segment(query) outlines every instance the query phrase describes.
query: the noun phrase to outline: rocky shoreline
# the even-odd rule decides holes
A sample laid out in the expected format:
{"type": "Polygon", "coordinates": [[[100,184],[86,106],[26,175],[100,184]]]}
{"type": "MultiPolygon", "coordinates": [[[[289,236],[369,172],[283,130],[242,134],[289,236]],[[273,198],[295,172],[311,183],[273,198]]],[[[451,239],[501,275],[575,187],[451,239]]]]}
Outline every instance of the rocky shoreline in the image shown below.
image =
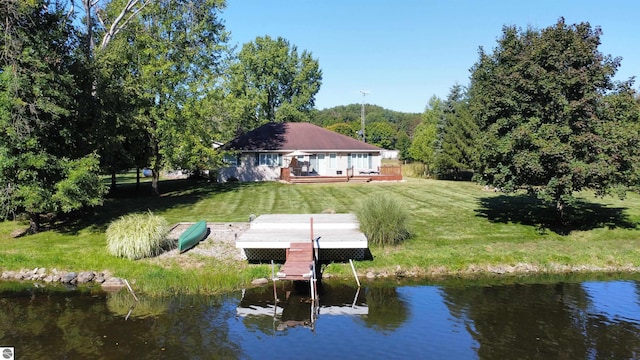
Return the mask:
{"type": "MultiPolygon", "coordinates": [[[[171,259],[178,259],[186,267],[198,267],[198,256],[213,257],[222,261],[242,261],[242,255],[235,247],[235,239],[250,227],[248,222],[238,222],[216,223],[207,223],[209,230],[209,236],[197,246],[186,253],[182,254],[175,248],[148,260],[160,264],[171,259]]],[[[113,276],[110,271],[87,271],[77,272],[61,270],[54,268],[37,267],[33,269],[23,269],[16,271],[4,270],[0,269],[0,281],[32,281],[46,285],[62,284],[67,286],[92,285],[100,285],[104,291],[118,291],[126,286],[124,279],[113,276]]],[[[176,241],[181,233],[187,229],[192,223],[185,222],[176,224],[170,230],[168,237],[176,241]]]]}
{"type": "Polygon", "coordinates": [[[30,270],[25,269],[18,271],[5,271],[0,275],[0,279],[7,281],[33,281],[42,282],[46,284],[59,283],[65,285],[85,285],[98,284],[106,291],[118,291],[125,286],[125,281],[120,278],[114,277],[107,271],[99,272],[91,271],[77,272],[60,271],[56,269],[49,271],[45,268],[37,268],[30,270]]]}
{"type": "MultiPolygon", "coordinates": [[[[640,267],[631,265],[621,266],[607,266],[548,264],[544,266],[534,264],[518,263],[519,264],[487,265],[470,264],[466,269],[454,271],[445,267],[418,268],[414,267],[404,268],[398,265],[393,268],[386,268],[382,269],[370,268],[358,269],[358,276],[362,279],[370,280],[392,278],[398,279],[423,277],[428,278],[440,278],[444,276],[500,276],[538,274],[595,273],[640,273],[640,267]]],[[[235,239],[249,228],[249,223],[239,222],[231,223],[207,223],[210,231],[209,236],[196,247],[183,254],[179,253],[177,249],[172,249],[148,261],[161,264],[168,261],[176,261],[186,268],[196,268],[200,266],[200,257],[212,257],[220,261],[243,261],[241,254],[235,247],[235,239]]],[[[31,281],[45,285],[61,284],[67,286],[99,286],[105,291],[113,292],[118,291],[126,287],[126,279],[115,277],[108,270],[75,272],[39,267],[32,269],[24,269],[17,271],[4,270],[0,269],[0,281],[31,281]]],[[[179,236],[191,223],[178,223],[171,229],[169,237],[176,240],[179,236]]],[[[266,277],[252,280],[252,286],[260,286],[270,282],[266,277]]],[[[333,274],[326,273],[322,276],[327,279],[337,277],[333,274]]]]}

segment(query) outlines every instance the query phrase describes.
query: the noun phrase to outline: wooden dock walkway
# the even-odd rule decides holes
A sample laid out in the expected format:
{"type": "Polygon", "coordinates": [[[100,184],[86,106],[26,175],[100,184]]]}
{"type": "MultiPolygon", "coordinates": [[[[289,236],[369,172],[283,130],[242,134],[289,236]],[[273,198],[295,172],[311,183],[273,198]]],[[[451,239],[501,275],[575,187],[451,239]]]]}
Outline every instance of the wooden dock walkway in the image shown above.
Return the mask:
{"type": "Polygon", "coordinates": [[[310,240],[309,242],[299,243],[291,243],[286,252],[286,260],[285,262],[277,273],[277,278],[281,280],[305,281],[309,281],[315,278],[314,274],[315,268],[315,260],[313,244],[310,240]]]}

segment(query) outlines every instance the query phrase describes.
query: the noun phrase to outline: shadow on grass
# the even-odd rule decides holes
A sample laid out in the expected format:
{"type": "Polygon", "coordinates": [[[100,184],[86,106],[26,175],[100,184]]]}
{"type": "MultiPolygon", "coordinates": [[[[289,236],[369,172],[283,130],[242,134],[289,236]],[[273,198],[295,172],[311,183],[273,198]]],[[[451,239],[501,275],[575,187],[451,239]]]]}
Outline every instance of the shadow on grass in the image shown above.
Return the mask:
{"type": "Polygon", "coordinates": [[[516,223],[536,227],[540,233],[544,233],[549,230],[561,235],[567,235],[574,231],[586,231],[606,227],[612,229],[617,228],[632,229],[637,227],[636,223],[632,222],[625,213],[626,208],[610,207],[600,204],[579,200],[570,208],[566,210],[564,222],[558,217],[555,208],[534,197],[526,195],[499,195],[501,196],[480,198],[480,208],[476,210],[477,216],[487,218],[490,222],[503,223],[516,223]]]}
{"type": "Polygon", "coordinates": [[[95,231],[104,232],[111,222],[119,217],[127,214],[147,211],[160,212],[176,207],[192,205],[214,194],[240,190],[249,187],[256,186],[256,183],[242,183],[238,182],[228,183],[209,183],[205,180],[181,179],[174,180],[161,180],[159,184],[160,196],[152,195],[151,183],[141,183],[137,190],[135,183],[119,184],[117,189],[106,198],[103,206],[90,209],[82,213],[71,213],[54,227],[56,231],[72,234],[76,233],[83,229],[90,228],[95,231]]]}

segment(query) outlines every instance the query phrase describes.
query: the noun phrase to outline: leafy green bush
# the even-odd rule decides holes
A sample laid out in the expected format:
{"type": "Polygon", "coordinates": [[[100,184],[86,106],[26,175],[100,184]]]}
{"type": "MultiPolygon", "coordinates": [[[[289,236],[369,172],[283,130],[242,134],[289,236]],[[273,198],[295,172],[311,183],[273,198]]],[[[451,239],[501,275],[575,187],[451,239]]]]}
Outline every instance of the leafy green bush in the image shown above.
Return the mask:
{"type": "Polygon", "coordinates": [[[399,243],[409,237],[408,225],[409,221],[409,213],[402,203],[395,199],[383,194],[377,194],[369,197],[360,203],[356,211],[356,215],[360,223],[360,229],[367,237],[370,243],[378,245],[391,245],[399,243]]]}
{"type": "Polygon", "coordinates": [[[157,255],[161,253],[165,247],[169,246],[171,242],[167,237],[169,230],[169,224],[165,219],[149,212],[142,214],[132,214],[123,216],[110,224],[106,231],[107,245],[107,251],[114,256],[123,257],[133,260],[157,255]]]}

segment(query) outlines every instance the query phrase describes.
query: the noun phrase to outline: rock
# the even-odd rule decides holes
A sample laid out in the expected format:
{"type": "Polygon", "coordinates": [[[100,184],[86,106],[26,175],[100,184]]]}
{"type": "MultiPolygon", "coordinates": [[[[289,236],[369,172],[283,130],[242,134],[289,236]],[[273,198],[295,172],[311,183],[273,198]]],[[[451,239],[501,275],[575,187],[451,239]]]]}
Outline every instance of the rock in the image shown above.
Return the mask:
{"type": "Polygon", "coordinates": [[[259,286],[268,284],[268,279],[264,278],[257,278],[259,279],[254,279],[251,283],[252,285],[259,286]]]}
{"type": "Polygon", "coordinates": [[[377,276],[376,275],[374,272],[370,271],[369,270],[366,274],[366,278],[369,279],[373,279],[377,276]]]}
{"type": "Polygon", "coordinates": [[[81,284],[89,282],[93,280],[95,276],[96,275],[92,272],[82,272],[78,275],[77,280],[77,282],[81,284]]]}
{"type": "Polygon", "coordinates": [[[63,283],[73,283],[77,282],[77,274],[74,272],[70,272],[63,275],[62,276],[60,280],[63,283]]]}
{"type": "Polygon", "coordinates": [[[24,228],[26,229],[17,229],[11,232],[10,236],[13,238],[18,238],[23,236],[28,233],[29,228],[24,228]]]}
{"type": "Polygon", "coordinates": [[[117,292],[121,290],[125,285],[124,281],[119,278],[113,277],[103,282],[101,286],[103,290],[110,292],[117,292]]]}
{"type": "Polygon", "coordinates": [[[20,280],[30,280],[32,276],[31,272],[28,270],[23,270],[25,269],[21,270],[19,274],[20,280]]]}
{"type": "Polygon", "coordinates": [[[105,270],[98,274],[101,275],[106,281],[114,276],[107,270],[105,270]]]}

